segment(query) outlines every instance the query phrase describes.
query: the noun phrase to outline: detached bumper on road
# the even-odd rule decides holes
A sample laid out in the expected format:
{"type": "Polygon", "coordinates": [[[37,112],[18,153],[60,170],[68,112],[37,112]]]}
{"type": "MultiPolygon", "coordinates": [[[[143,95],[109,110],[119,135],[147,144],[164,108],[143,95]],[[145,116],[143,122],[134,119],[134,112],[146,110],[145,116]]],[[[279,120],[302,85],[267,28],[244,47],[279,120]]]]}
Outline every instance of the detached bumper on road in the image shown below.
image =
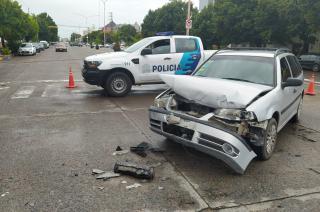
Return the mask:
{"type": "Polygon", "coordinates": [[[235,133],[214,125],[207,121],[195,118],[187,115],[181,114],[154,107],[149,108],[150,125],[150,129],[155,132],[175,141],[184,145],[192,147],[200,151],[208,154],[223,161],[231,167],[237,173],[243,174],[251,161],[256,155],[251,148],[242,137],[235,133]]]}

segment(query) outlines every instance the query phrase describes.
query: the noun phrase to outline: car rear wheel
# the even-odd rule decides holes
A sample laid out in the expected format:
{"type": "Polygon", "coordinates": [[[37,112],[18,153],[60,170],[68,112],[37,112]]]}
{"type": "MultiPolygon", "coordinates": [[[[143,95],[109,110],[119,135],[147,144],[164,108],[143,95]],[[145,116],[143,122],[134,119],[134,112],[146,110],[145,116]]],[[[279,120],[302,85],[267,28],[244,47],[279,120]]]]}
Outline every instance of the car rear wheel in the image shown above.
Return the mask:
{"type": "Polygon", "coordinates": [[[268,123],[266,130],[264,134],[263,143],[263,145],[261,146],[256,147],[256,151],[257,155],[260,160],[266,160],[270,159],[274,151],[276,145],[277,139],[277,121],[273,118],[269,120],[268,123]]]}
{"type": "Polygon", "coordinates": [[[111,74],[110,74],[105,83],[104,88],[108,95],[111,96],[116,97],[120,97],[124,96],[131,91],[132,86],[132,82],[130,78],[126,73],[120,72],[115,72],[111,74]]]}
{"type": "Polygon", "coordinates": [[[312,70],[316,72],[318,72],[320,67],[319,64],[314,64],[312,70]]]}

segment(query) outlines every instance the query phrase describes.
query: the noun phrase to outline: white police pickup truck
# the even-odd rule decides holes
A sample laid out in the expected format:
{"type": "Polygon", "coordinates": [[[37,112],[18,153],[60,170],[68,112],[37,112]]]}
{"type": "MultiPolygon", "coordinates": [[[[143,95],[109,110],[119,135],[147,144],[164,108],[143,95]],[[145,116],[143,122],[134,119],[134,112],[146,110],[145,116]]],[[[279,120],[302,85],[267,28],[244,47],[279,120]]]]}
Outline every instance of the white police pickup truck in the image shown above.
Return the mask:
{"type": "Polygon", "coordinates": [[[162,74],[170,74],[187,75],[191,73],[211,56],[216,51],[210,50],[204,50],[201,38],[192,36],[164,35],[145,38],[131,46],[122,52],[116,52],[100,54],[87,57],[84,61],[84,66],[82,71],[82,75],[86,83],[103,87],[109,96],[116,96],[114,97],[125,96],[131,89],[132,85],[153,84],[162,83],[160,76],[162,74]]]}

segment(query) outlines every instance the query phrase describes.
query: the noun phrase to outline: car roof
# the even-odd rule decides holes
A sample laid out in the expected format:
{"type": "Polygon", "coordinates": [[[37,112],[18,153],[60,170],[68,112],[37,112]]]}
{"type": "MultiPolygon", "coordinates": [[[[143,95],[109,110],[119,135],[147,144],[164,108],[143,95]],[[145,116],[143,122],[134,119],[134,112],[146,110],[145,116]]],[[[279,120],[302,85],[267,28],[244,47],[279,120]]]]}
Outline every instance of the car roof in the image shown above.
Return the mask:
{"type": "Polygon", "coordinates": [[[292,53],[287,50],[283,50],[279,49],[280,51],[274,50],[256,50],[258,49],[252,50],[243,50],[239,49],[235,50],[231,49],[230,50],[226,49],[225,50],[221,50],[217,52],[217,55],[234,56],[250,56],[261,57],[265,57],[274,58],[277,53],[277,56],[284,54],[293,55],[292,53]]]}

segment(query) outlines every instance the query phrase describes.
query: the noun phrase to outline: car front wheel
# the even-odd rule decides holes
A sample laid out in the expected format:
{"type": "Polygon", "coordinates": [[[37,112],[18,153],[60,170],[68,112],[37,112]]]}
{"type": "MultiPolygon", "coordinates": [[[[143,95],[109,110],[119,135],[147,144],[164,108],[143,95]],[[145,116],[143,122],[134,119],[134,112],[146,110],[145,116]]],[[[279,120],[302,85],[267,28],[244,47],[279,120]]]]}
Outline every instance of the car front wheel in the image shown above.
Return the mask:
{"type": "Polygon", "coordinates": [[[320,67],[319,64],[314,64],[312,70],[316,72],[318,72],[320,67]]]}
{"type": "Polygon", "coordinates": [[[273,118],[271,118],[268,122],[268,124],[266,130],[264,134],[263,141],[263,145],[261,146],[256,147],[256,151],[257,155],[260,160],[266,160],[270,159],[274,151],[276,145],[277,139],[277,121],[273,118]]]}
{"type": "Polygon", "coordinates": [[[126,73],[120,72],[114,72],[108,77],[104,86],[105,91],[106,91],[109,96],[117,97],[121,97],[124,96],[131,91],[132,83],[131,79],[130,78],[126,73]]]}

